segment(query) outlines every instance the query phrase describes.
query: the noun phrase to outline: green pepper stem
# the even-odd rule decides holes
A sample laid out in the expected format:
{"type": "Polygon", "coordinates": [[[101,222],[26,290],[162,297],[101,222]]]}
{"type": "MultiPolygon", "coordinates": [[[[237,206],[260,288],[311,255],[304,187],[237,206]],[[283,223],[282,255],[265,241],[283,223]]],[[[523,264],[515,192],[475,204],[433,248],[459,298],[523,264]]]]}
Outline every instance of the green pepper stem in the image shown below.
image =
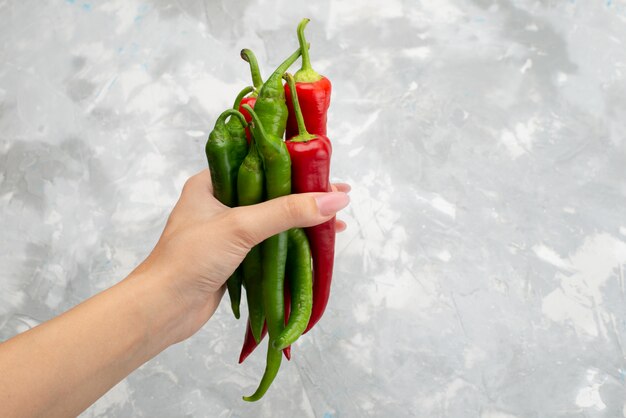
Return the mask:
{"type": "Polygon", "coordinates": [[[259,91],[263,83],[259,68],[258,62],[254,53],[249,49],[241,49],[240,55],[242,59],[249,63],[250,67],[251,74],[254,87],[259,91]]]}
{"type": "MultiPolygon", "coordinates": [[[[256,140],[255,136],[251,131],[250,133],[250,146],[249,144],[250,150],[251,152],[256,153],[258,154],[258,150],[256,144],[256,140]]],[[[249,106],[248,105],[244,105],[244,107],[245,109],[245,106],[249,106]]],[[[249,111],[247,108],[246,111],[247,109],[249,113],[249,111]]]]}
{"type": "Polygon", "coordinates": [[[299,136],[304,136],[309,134],[306,128],[304,120],[299,102],[294,78],[290,73],[285,73],[282,78],[286,80],[290,90],[291,98],[294,111],[297,123],[299,136]]]}
{"type": "Polygon", "coordinates": [[[216,127],[224,125],[227,118],[231,116],[234,116],[238,118],[244,128],[248,125],[246,121],[244,116],[237,110],[233,109],[227,109],[221,114],[220,115],[216,121],[215,126],[216,127]]]}
{"type": "Polygon", "coordinates": [[[259,130],[260,136],[265,137],[266,137],[266,134],[264,129],[257,114],[254,111],[252,107],[247,104],[243,104],[243,108],[250,114],[252,118],[252,123],[254,126],[255,130],[259,130]]]}
{"type": "MultiPolygon", "coordinates": [[[[301,56],[301,52],[302,48],[299,48],[293,53],[279,65],[273,73],[268,78],[264,84],[264,86],[267,85],[271,86],[275,83],[279,83],[279,81],[282,77],[282,76],[293,63],[301,56]]],[[[307,49],[309,46],[307,43],[307,49]]],[[[281,84],[280,84],[282,89],[282,82],[281,84]]]]}
{"type": "Polygon", "coordinates": [[[312,70],[308,48],[304,47],[307,45],[306,40],[304,33],[305,28],[311,19],[305,18],[302,19],[297,28],[297,35],[300,47],[301,47],[302,59],[302,70],[312,70]]]}
{"type": "Polygon", "coordinates": [[[311,134],[307,131],[302,112],[297,95],[295,80],[293,76],[289,73],[285,73],[283,77],[287,82],[291,94],[292,106],[294,111],[297,124],[298,128],[298,135],[291,138],[286,138],[290,141],[295,142],[305,142],[316,138],[316,135],[311,134]]]}
{"type": "Polygon", "coordinates": [[[310,20],[309,18],[302,19],[297,28],[297,35],[302,54],[302,64],[301,69],[296,72],[295,77],[296,81],[310,83],[320,80],[323,77],[312,68],[308,48],[305,48],[304,45],[309,45],[306,40],[304,33],[304,29],[310,20]]]}
{"type": "Polygon", "coordinates": [[[233,109],[238,110],[242,100],[247,94],[253,91],[254,91],[254,87],[250,86],[248,86],[241,90],[237,96],[233,106],[233,109]]]}

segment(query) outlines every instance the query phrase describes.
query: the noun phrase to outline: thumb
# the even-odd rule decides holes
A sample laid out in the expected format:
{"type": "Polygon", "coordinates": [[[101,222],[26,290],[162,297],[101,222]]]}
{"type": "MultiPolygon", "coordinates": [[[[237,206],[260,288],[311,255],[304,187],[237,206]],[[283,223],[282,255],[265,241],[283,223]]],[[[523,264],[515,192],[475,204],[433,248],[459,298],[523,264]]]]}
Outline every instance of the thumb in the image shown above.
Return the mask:
{"type": "Polygon", "coordinates": [[[308,227],[320,224],[331,219],[340,210],[346,207],[350,200],[348,194],[341,192],[330,192],[326,193],[313,193],[293,194],[274,199],[255,205],[238,207],[231,210],[232,220],[238,236],[247,246],[252,247],[270,237],[288,229],[298,227],[308,227]]]}

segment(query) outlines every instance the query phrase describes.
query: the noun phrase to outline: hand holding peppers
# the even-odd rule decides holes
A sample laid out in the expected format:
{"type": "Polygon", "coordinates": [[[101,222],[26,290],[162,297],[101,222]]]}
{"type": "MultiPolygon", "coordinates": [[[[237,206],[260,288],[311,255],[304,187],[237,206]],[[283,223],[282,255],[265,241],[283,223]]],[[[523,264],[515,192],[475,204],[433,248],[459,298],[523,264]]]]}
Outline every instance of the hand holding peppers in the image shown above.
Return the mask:
{"type": "Polygon", "coordinates": [[[305,229],[294,229],[277,233],[250,249],[241,266],[229,281],[228,286],[233,311],[238,318],[240,290],[237,280],[243,280],[249,312],[246,335],[240,358],[241,363],[268,332],[269,338],[265,372],[255,393],[243,400],[256,401],[264,395],[278,373],[281,363],[281,349],[288,357],[290,345],[319,321],[328,302],[333,268],[336,221],[332,212],[326,212],[325,205],[346,204],[344,194],[330,194],[329,170],[332,147],[326,135],[327,112],[330,101],[331,81],[312,70],[304,29],[309,20],[304,18],[298,26],[297,32],[300,48],[289,57],[263,82],[255,55],[248,49],[241,50],[241,57],[249,63],[254,87],[245,88],[237,98],[234,109],[226,111],[219,119],[207,145],[209,164],[215,173],[214,186],[218,198],[227,191],[229,199],[221,198],[227,205],[254,206],[266,200],[270,202],[289,196],[311,192],[321,193],[318,208],[328,219],[320,224],[304,225],[305,229]],[[283,73],[302,55],[302,67],[294,77],[283,73]],[[225,131],[221,127],[228,116],[232,116],[225,131]],[[230,146],[238,152],[225,152],[230,146]],[[287,128],[287,141],[282,140],[287,128]],[[282,78],[288,81],[283,87],[282,78]],[[223,184],[228,178],[228,188],[223,184]],[[216,140],[224,136],[222,143],[216,140]],[[291,314],[286,308],[291,305],[291,314]]]}

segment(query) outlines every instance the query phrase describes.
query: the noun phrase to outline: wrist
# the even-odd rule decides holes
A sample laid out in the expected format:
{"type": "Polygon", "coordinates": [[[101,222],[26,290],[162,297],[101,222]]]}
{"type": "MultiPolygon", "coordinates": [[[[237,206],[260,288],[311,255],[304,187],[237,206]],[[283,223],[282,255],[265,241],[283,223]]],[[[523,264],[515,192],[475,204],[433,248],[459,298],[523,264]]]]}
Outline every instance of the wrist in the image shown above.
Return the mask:
{"type": "Polygon", "coordinates": [[[124,287],[126,292],[132,295],[143,330],[146,347],[157,353],[186,338],[181,327],[181,321],[185,314],[185,307],[169,286],[166,274],[140,267],[119,284],[124,287]]]}

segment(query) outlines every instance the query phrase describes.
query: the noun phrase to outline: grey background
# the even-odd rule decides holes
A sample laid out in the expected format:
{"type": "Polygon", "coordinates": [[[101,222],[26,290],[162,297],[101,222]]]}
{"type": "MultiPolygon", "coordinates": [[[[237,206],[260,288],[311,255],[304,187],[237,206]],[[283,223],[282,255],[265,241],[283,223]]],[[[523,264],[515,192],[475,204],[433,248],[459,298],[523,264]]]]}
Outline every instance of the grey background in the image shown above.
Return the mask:
{"type": "Polygon", "coordinates": [[[323,321],[294,347],[292,356],[263,401],[250,406],[239,399],[255,388],[265,362],[261,351],[240,366],[236,362],[245,326],[231,317],[226,302],[197,336],[169,349],[135,372],[84,413],[83,417],[476,417],[485,418],[625,417],[625,340],[626,188],[626,1],[566,0],[310,1],[33,1],[0,1],[0,339],[5,339],[58,314],[122,279],[152,249],[185,179],[206,166],[202,145],[217,115],[249,81],[247,66],[237,55],[242,46],[256,51],[265,76],[296,47],[295,26],[304,15],[313,19],[307,30],[314,66],[334,82],[328,133],[334,143],[333,178],[353,184],[352,206],[342,214],[350,228],[338,238],[335,279],[331,303],[323,321]]]}

